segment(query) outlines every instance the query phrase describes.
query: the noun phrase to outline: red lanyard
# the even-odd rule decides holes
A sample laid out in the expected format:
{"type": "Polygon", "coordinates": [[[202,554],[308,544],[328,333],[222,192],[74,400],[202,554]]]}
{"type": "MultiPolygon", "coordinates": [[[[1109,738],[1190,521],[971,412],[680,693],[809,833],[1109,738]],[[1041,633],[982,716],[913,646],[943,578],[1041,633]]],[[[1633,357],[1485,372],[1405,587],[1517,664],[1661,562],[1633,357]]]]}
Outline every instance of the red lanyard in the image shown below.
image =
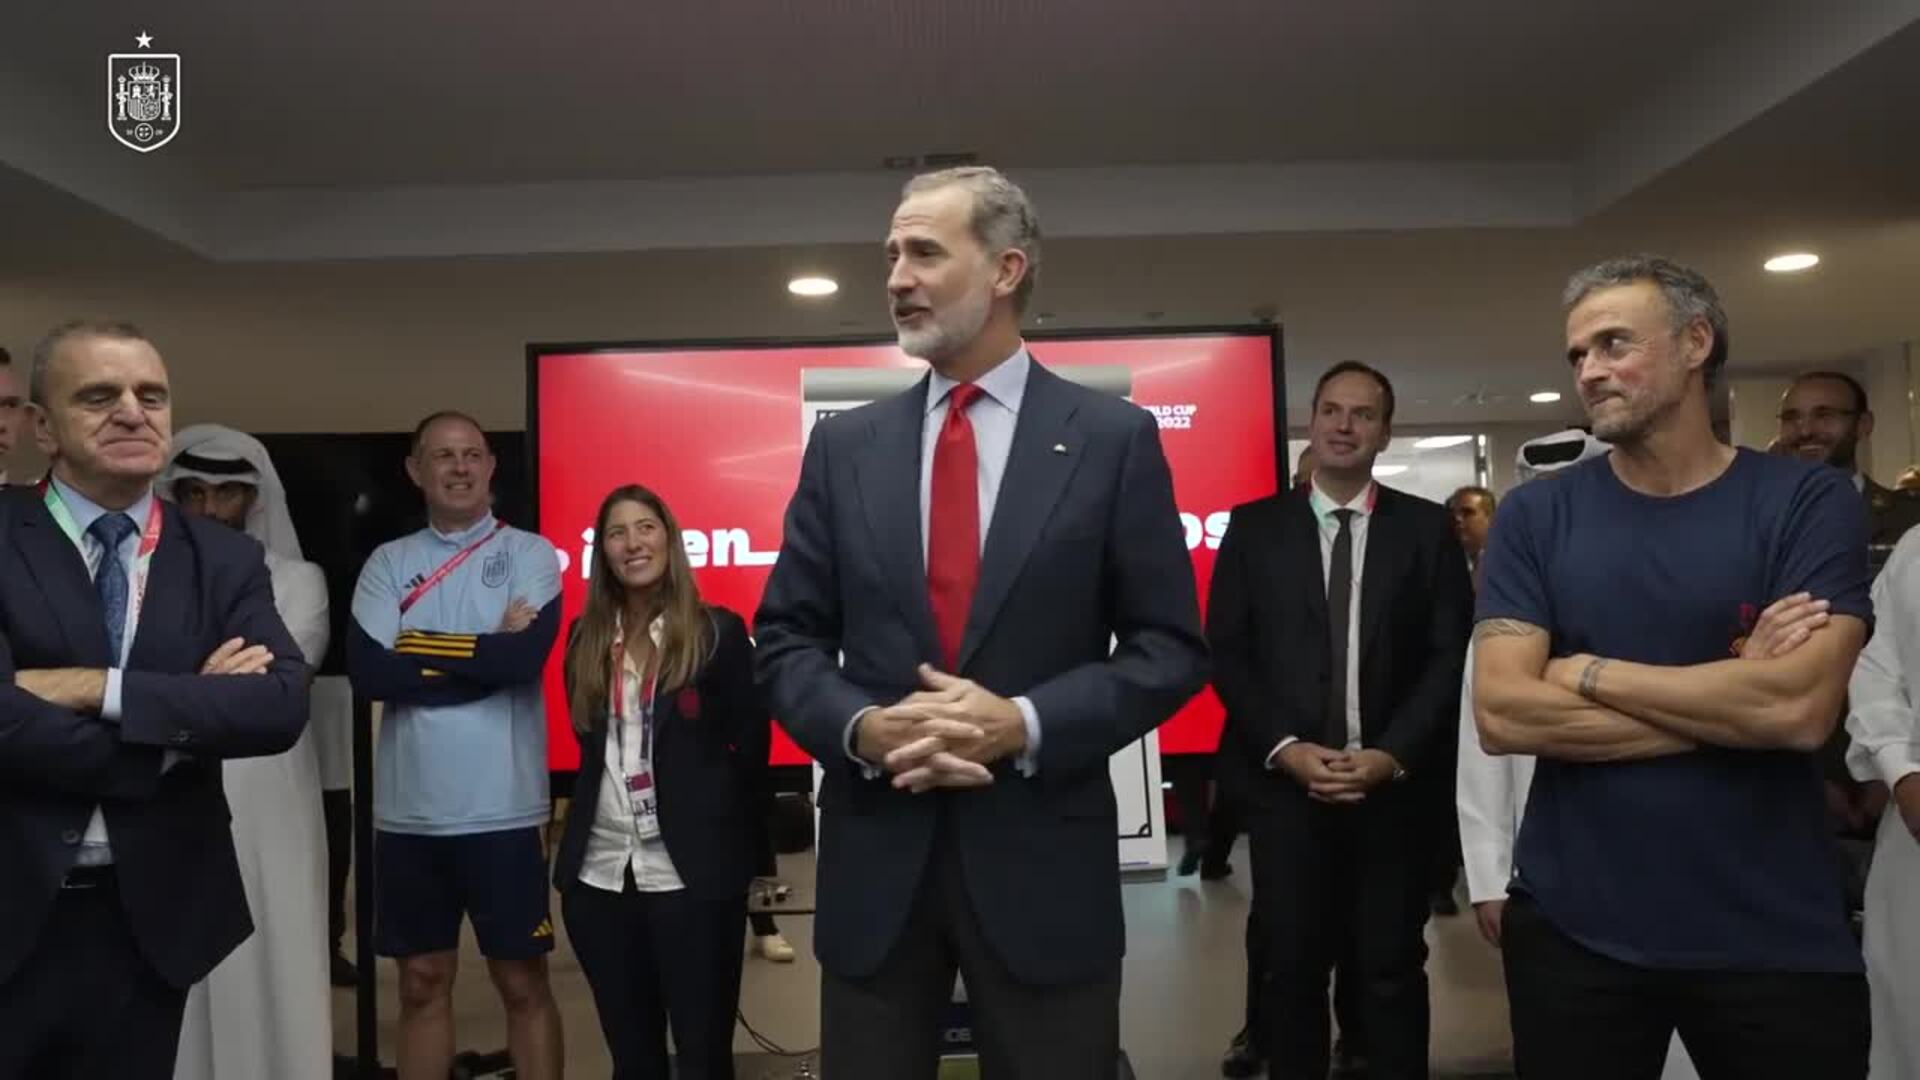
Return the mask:
{"type": "Polygon", "coordinates": [[[440,584],[479,549],[496,536],[506,527],[506,522],[496,522],[495,527],[483,536],[455,554],[406,595],[400,602],[399,609],[403,615],[429,592],[440,584]]]}
{"type": "MultiPolygon", "coordinates": [[[[624,676],[626,668],[624,634],[616,637],[612,649],[611,711],[618,730],[623,731],[626,718],[624,676]]],[[[651,733],[652,701],[657,689],[658,669],[657,656],[651,656],[641,688],[640,702],[643,744],[650,759],[651,753],[651,733]]]]}
{"type": "MultiPolygon", "coordinates": [[[[148,582],[153,555],[159,544],[163,527],[163,511],[158,498],[153,496],[136,555],[134,571],[130,585],[123,639],[124,647],[130,648],[137,626],[148,582]]],[[[43,477],[38,486],[45,506],[63,532],[84,552],[83,535],[69,509],[47,478],[43,477]]],[[[103,549],[103,558],[119,559],[118,551],[103,549]]]]}

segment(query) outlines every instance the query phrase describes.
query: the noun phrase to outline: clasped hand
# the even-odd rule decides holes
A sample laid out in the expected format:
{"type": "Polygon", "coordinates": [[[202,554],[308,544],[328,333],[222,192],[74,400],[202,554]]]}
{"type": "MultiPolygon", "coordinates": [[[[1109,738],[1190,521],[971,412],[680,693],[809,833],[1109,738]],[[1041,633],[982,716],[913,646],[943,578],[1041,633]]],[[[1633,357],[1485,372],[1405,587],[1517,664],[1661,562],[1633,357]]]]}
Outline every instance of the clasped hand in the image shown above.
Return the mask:
{"type": "Polygon", "coordinates": [[[893,787],[918,793],[942,787],[968,788],[989,785],[994,780],[988,766],[1026,750],[1027,734],[1024,717],[1017,704],[974,683],[923,664],[918,668],[923,688],[891,706],[872,709],[861,717],[856,730],[856,752],[861,759],[880,765],[893,775],[893,787]]]}
{"type": "Polygon", "coordinates": [[[1315,801],[1336,805],[1348,805],[1362,802],[1370,791],[1392,779],[1398,769],[1395,758],[1379,749],[1336,750],[1314,743],[1295,741],[1279,752],[1277,764],[1305,788],[1315,801]]]}

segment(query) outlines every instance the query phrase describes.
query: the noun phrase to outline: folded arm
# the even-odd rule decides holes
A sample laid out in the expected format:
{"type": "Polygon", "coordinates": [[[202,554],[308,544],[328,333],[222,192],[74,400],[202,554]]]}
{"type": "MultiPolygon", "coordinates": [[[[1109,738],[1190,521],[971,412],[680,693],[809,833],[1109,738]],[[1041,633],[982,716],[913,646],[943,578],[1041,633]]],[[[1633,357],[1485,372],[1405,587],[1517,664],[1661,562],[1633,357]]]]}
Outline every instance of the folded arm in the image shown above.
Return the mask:
{"type": "Polygon", "coordinates": [[[1192,566],[1174,501],[1171,477],[1152,416],[1140,413],[1121,470],[1107,546],[1108,614],[1117,643],[1107,659],[1077,666],[1030,689],[1026,695],[1038,714],[1044,734],[1039,751],[1040,777],[1071,780],[1086,771],[1107,769],[1110,756],[1164,722],[1206,683],[1208,647],[1200,629],[1192,566]]]}
{"type": "Polygon", "coordinates": [[[10,641],[0,632],[0,787],[10,790],[31,790],[101,799],[137,800],[150,797],[157,791],[160,773],[160,751],[122,744],[113,727],[93,715],[53,703],[15,684],[15,668],[10,641]]]}
{"type": "Polygon", "coordinates": [[[349,623],[347,660],[349,675],[355,692],[365,699],[400,705],[427,707],[452,706],[479,700],[492,694],[494,689],[480,683],[423,666],[417,659],[400,655],[381,645],[354,619],[349,623]]]}
{"type": "Polygon", "coordinates": [[[266,672],[256,675],[214,675],[127,670],[123,673],[119,736],[124,742],[214,757],[235,758],[279,754],[293,746],[308,720],[308,688],[311,672],[275,609],[270,578],[263,560],[256,554],[250,565],[238,570],[242,575],[228,610],[221,614],[221,639],[239,638],[250,645],[264,646],[274,657],[266,672]]]}
{"type": "Polygon", "coordinates": [[[1734,748],[1815,751],[1829,738],[1842,712],[1849,677],[1867,635],[1866,623],[1857,617],[1836,614],[1828,625],[1787,655],[1758,659],[1735,659],[1685,666],[1650,665],[1593,657],[1571,657],[1555,663],[1553,677],[1564,688],[1580,687],[1595,701],[1692,741],[1734,748]]]}
{"type": "Polygon", "coordinates": [[[540,609],[532,624],[523,630],[476,634],[466,634],[409,629],[398,632],[392,652],[398,657],[414,663],[419,669],[437,671],[492,688],[519,686],[539,681],[557,636],[561,602],[557,595],[540,609]]]}
{"type": "Polygon", "coordinates": [[[1629,761],[1670,755],[1696,749],[1693,741],[1642,720],[1588,700],[1547,680],[1550,637],[1541,627],[1515,619],[1497,618],[1480,621],[1474,633],[1474,714],[1481,745],[1490,754],[1526,754],[1577,762],[1629,761]]]}

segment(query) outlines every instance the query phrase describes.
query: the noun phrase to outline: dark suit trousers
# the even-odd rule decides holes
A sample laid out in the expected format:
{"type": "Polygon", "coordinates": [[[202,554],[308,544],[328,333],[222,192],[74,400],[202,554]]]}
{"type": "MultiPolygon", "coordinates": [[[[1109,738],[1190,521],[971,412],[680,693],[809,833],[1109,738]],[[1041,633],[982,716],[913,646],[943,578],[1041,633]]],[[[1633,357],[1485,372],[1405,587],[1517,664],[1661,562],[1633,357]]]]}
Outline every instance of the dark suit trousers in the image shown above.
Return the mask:
{"type": "Polygon", "coordinates": [[[733,1080],[732,1046],[743,962],[742,937],[747,898],[713,900],[689,895],[685,890],[648,894],[632,890],[630,874],[627,892],[616,894],[577,883],[562,892],[562,913],[572,945],[592,991],[601,1027],[613,1060],[615,1080],[733,1080]],[[678,1071],[669,1074],[667,1041],[671,1027],[678,1071]]]}
{"type": "Polygon", "coordinates": [[[1334,807],[1312,802],[1300,790],[1281,793],[1281,805],[1255,808],[1250,819],[1256,917],[1266,948],[1266,981],[1260,996],[1259,1025],[1273,1080],[1325,1080],[1330,1064],[1328,973],[1338,964],[1344,985],[1350,979],[1359,1028],[1363,1030],[1369,1080],[1406,1080],[1428,1076],[1429,1005],[1423,932],[1428,912],[1427,884],[1431,877],[1430,825],[1415,789],[1384,785],[1357,806],[1334,807]]]}
{"type": "Polygon", "coordinates": [[[336,951],[340,950],[346,929],[344,898],[351,866],[352,846],[352,791],[344,790],[325,790],[321,792],[328,862],[328,912],[330,945],[336,951]]]}
{"type": "Polygon", "coordinates": [[[0,989],[0,1080],[171,1080],[187,993],[166,983],[141,955],[124,915],[118,887],[109,871],[100,883],[88,888],[61,890],[35,948],[21,968],[0,989]]]}
{"type": "Polygon", "coordinates": [[[967,893],[958,848],[947,834],[943,818],[905,926],[879,971],[865,979],[847,979],[822,971],[822,1075],[838,1080],[932,1080],[938,1072],[944,1014],[952,994],[956,969],[964,980],[972,1014],[974,1040],[985,1080],[1107,1080],[1116,1074],[1119,1049],[1120,958],[1109,977],[1090,983],[1059,986],[1029,986],[1013,979],[985,939],[967,893]]]}

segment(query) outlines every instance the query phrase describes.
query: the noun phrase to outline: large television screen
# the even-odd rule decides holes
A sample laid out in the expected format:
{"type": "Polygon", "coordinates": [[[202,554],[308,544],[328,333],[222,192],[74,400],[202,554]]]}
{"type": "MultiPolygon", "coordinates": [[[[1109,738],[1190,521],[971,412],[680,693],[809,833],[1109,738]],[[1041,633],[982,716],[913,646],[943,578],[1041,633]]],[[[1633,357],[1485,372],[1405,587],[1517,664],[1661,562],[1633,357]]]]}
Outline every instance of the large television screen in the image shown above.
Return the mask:
{"type": "MultiPolygon", "coordinates": [[[[570,621],[583,605],[594,515],[604,494],[624,483],[641,483],[658,492],[677,515],[703,597],[751,619],[779,550],[784,513],[797,479],[805,439],[815,420],[914,385],[926,368],[887,341],[827,343],[571,344],[529,346],[529,439],[533,446],[537,528],[562,553],[564,619],[570,621]]],[[[1034,359],[1063,375],[1123,395],[1156,414],[1175,485],[1176,499],[1203,602],[1216,550],[1233,505],[1274,492],[1280,466],[1275,419],[1285,416],[1278,328],[1253,328],[1028,335],[1034,359]]],[[[1216,747],[1223,713],[1208,689],[1159,731],[1162,752],[1210,752],[1216,747]]],[[[551,763],[558,772],[577,768],[577,747],[569,732],[557,650],[547,675],[551,763]]],[[[804,764],[808,758],[776,728],[772,763],[804,764]]]]}

